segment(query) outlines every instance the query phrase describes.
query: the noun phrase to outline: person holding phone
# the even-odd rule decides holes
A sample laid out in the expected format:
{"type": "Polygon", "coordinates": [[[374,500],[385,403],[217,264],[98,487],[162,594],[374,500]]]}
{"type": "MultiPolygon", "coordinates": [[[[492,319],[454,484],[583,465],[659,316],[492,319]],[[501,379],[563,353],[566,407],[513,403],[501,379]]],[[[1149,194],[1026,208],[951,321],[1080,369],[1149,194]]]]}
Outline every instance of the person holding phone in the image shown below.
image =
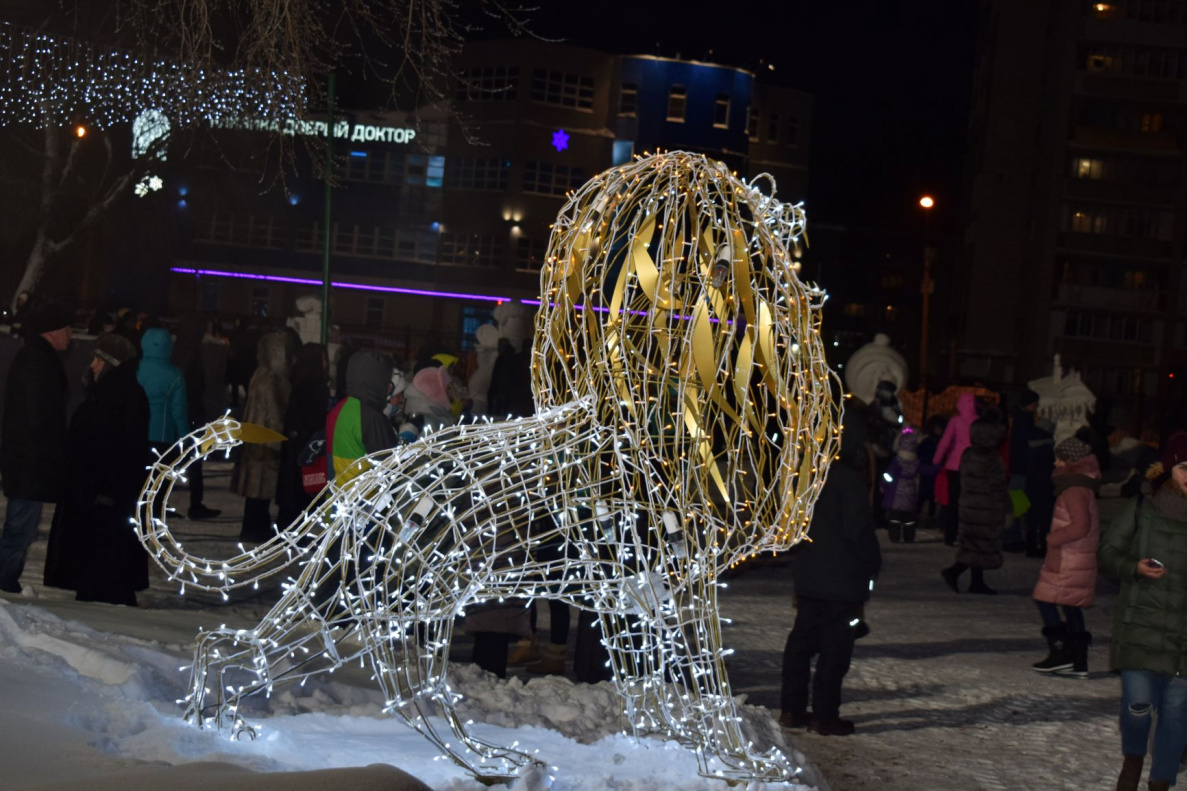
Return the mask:
{"type": "Polygon", "coordinates": [[[1165,791],[1175,783],[1187,734],[1187,614],[1187,433],[1180,431],[1170,436],[1162,447],[1160,463],[1151,466],[1143,492],[1120,513],[1105,532],[1098,555],[1101,570],[1119,579],[1122,587],[1117,601],[1110,653],[1110,668],[1121,672],[1122,692],[1120,719],[1123,765],[1116,787],[1117,791],[1137,791],[1155,713],[1157,717],[1148,783],[1149,791],[1165,791]]]}

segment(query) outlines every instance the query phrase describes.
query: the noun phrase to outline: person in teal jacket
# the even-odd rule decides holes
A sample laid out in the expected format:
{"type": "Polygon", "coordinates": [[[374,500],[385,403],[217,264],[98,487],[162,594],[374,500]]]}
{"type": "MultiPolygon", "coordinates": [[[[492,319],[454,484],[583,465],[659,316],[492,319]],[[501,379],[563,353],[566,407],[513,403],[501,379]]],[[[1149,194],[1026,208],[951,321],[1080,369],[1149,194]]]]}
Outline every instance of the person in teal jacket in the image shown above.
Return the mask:
{"type": "Polygon", "coordinates": [[[153,328],[146,331],[141,339],[142,360],[137,371],[137,381],[146,393],[150,405],[149,440],[159,453],[188,432],[188,418],[185,383],[182,373],[171,361],[174,340],[167,330],[160,328],[153,328]]]}
{"type": "Polygon", "coordinates": [[[1149,791],[1164,791],[1175,784],[1187,733],[1187,433],[1177,431],[1163,445],[1160,465],[1152,466],[1153,480],[1116,518],[1105,533],[1097,556],[1102,571],[1120,580],[1121,587],[1116,606],[1110,653],[1110,669],[1121,671],[1122,695],[1120,722],[1124,760],[1116,791],[1137,791],[1155,712],[1157,716],[1148,784],[1149,791]]]}

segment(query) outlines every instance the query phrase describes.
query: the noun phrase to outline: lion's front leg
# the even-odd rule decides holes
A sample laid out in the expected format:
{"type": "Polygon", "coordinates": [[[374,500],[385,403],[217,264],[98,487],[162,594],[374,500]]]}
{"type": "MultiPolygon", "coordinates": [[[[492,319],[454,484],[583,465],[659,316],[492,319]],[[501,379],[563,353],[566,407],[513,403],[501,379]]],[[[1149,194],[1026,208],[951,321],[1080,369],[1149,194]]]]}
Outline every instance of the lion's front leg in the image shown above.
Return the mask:
{"type": "Polygon", "coordinates": [[[254,732],[244,721],[239,710],[242,697],[258,684],[260,667],[266,672],[266,664],[260,642],[251,631],[223,629],[203,633],[198,637],[189,684],[190,690],[186,700],[185,719],[204,729],[210,725],[220,730],[230,730],[233,739],[243,735],[254,737],[254,732]]]}
{"type": "Polygon", "coordinates": [[[796,770],[777,749],[759,754],[745,736],[730,690],[721,641],[714,585],[703,585],[690,590],[688,585],[678,595],[652,598],[653,608],[635,607],[636,615],[624,616],[605,613],[601,616],[604,641],[609,651],[618,689],[626,697],[625,713],[636,736],[659,735],[672,738],[696,751],[702,775],[727,779],[779,782],[792,779],[796,770]]]}

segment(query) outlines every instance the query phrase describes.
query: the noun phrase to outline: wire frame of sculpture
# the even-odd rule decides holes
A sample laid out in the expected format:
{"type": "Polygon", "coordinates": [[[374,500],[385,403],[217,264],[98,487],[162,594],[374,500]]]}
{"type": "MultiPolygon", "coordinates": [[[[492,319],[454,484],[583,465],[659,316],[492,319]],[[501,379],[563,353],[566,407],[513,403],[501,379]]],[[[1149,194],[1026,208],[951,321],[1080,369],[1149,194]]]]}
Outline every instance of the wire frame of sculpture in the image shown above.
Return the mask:
{"type": "Polygon", "coordinates": [[[675,739],[695,750],[702,774],[741,780],[789,781],[798,770],[775,750],[760,754],[747,743],[730,693],[717,605],[719,571],[755,552],[784,549],[802,539],[829,460],[836,452],[840,418],[818,334],[822,293],[803,286],[794,275],[788,247],[803,234],[802,210],[780,204],[701,156],[675,152],[648,157],[601,174],[572,196],[560,213],[550,243],[532,354],[535,417],[452,427],[400,448],[368,457],[321,494],[300,521],[259,547],[221,561],[190,556],[174,538],[159,509],[190,462],[246,441],[274,441],[272,433],[225,418],[180,440],[173,463],[157,462],[141,496],[138,519],[142,539],[156,561],[183,585],[226,592],[297,563],[279,602],[255,629],[207,631],[199,637],[185,710],[188,719],[253,734],[241,711],[245,697],[355,661],[368,663],[388,700],[385,706],[479,778],[507,778],[536,757],[473,737],[458,715],[446,671],[452,628],[468,606],[515,597],[549,597],[597,612],[624,708],[625,730],[675,739]]]}

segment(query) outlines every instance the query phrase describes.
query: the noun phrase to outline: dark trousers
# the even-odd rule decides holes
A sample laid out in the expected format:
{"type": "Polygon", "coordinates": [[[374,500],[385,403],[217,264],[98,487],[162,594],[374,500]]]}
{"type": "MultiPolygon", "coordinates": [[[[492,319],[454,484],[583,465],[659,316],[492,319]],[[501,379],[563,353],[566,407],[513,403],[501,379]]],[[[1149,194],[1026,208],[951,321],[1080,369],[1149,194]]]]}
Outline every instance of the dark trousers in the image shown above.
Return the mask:
{"type": "Polygon", "coordinates": [[[855,627],[860,618],[862,603],[820,600],[800,596],[798,600],[796,620],[787,640],[783,657],[782,682],[782,711],[800,715],[808,710],[810,686],[812,712],[821,719],[833,719],[839,715],[842,682],[849,669],[855,641],[855,627]],[[811,660],[816,656],[815,674],[811,670],[811,660]]]}
{"type": "MultiPolygon", "coordinates": [[[[550,637],[549,642],[558,645],[567,645],[571,626],[571,615],[568,603],[563,601],[550,599],[548,603],[550,615],[550,637]]],[[[535,602],[533,602],[530,611],[530,626],[533,636],[537,630],[538,616],[535,602]]]]}
{"type": "Polygon", "coordinates": [[[1039,611],[1045,627],[1057,627],[1066,625],[1069,634],[1079,634],[1086,631],[1084,617],[1082,608],[1073,606],[1062,606],[1042,601],[1035,601],[1039,611]],[[1060,612],[1061,608],[1063,615],[1062,619],[1060,612]]]}
{"type": "Polygon", "coordinates": [[[45,504],[40,501],[12,498],[8,500],[2,534],[0,532],[0,590],[13,593],[21,593],[20,578],[24,568],[29,547],[36,540],[40,518],[45,504]]]}
{"type": "Polygon", "coordinates": [[[959,471],[948,470],[946,473],[948,477],[948,505],[944,506],[941,516],[943,524],[944,540],[947,545],[954,545],[958,536],[959,522],[959,501],[961,488],[959,471]]]}
{"type": "Polygon", "coordinates": [[[508,647],[514,636],[506,633],[481,632],[474,635],[473,655],[472,660],[477,666],[502,678],[506,678],[508,647]]]}
{"type": "Polygon", "coordinates": [[[245,498],[241,535],[241,538],[256,541],[263,541],[275,535],[270,511],[271,499],[253,498],[245,498]]]}

